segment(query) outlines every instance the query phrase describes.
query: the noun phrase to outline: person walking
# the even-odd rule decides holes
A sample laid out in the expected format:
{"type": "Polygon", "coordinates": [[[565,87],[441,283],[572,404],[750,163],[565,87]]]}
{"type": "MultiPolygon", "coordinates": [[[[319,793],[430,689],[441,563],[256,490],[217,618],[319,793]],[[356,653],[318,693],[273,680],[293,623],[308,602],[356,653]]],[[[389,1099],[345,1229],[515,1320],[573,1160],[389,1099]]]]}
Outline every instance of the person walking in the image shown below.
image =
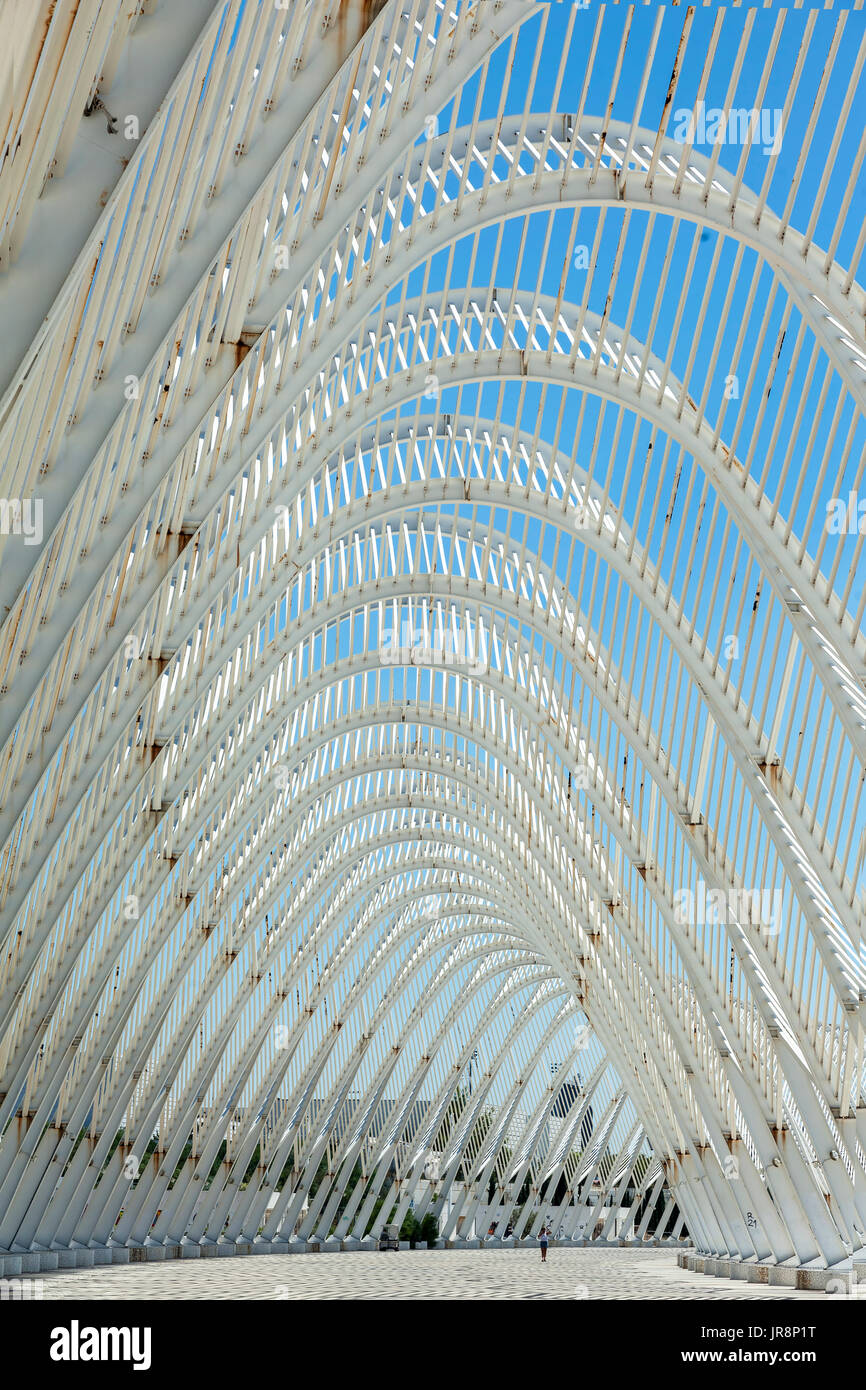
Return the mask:
{"type": "Polygon", "coordinates": [[[541,1257],[542,1263],[546,1263],[549,1238],[549,1231],[546,1226],[542,1228],[540,1236],[541,1257]]]}

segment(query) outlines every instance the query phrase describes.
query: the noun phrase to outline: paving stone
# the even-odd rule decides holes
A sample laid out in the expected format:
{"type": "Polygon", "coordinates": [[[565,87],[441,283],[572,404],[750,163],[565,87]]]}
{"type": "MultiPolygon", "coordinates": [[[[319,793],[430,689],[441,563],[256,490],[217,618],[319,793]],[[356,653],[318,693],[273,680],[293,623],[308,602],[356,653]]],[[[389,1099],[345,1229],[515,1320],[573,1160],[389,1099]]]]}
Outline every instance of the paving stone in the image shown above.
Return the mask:
{"type": "Polygon", "coordinates": [[[322,1252],[314,1256],[267,1255],[192,1262],[174,1261],[100,1267],[95,1270],[59,1270],[42,1274],[45,1300],[275,1300],[386,1299],[463,1300],[536,1299],[705,1300],[824,1299],[826,1294],[701,1275],[678,1267],[675,1250],[593,1249],[552,1249],[544,1266],[537,1249],[516,1248],[495,1250],[462,1250],[322,1252]]]}

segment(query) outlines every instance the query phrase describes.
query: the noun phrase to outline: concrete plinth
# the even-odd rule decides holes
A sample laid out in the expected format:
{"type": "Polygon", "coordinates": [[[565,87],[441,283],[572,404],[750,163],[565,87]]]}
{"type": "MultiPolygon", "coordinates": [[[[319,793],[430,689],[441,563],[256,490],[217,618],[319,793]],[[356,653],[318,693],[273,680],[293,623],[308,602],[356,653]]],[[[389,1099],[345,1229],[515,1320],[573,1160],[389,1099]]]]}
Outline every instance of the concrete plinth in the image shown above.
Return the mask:
{"type": "MultiPolygon", "coordinates": [[[[858,1276],[853,1269],[827,1269],[796,1266],[788,1263],[776,1265],[761,1261],[705,1256],[689,1252],[681,1252],[677,1257],[678,1266],[691,1272],[771,1287],[779,1287],[809,1291],[827,1290],[831,1294],[849,1293],[858,1276]]],[[[864,1282],[866,1282],[866,1266],[864,1266],[864,1282]]]]}

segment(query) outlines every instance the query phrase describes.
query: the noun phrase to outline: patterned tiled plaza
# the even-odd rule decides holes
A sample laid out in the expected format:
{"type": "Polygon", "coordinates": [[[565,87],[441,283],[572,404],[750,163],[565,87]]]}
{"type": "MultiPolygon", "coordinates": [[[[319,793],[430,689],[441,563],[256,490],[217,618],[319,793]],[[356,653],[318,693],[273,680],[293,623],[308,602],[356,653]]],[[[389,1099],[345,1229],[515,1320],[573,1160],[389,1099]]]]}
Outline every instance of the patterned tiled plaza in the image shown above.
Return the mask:
{"type": "Polygon", "coordinates": [[[827,1295],[754,1285],[695,1274],[677,1267],[675,1250],[557,1249],[551,1251],[544,1266],[538,1251],[530,1249],[327,1253],[289,1256],[275,1255],[129,1265],[43,1274],[43,1297],[52,1300],[180,1300],[477,1299],[766,1300],[826,1300],[827,1295]]]}

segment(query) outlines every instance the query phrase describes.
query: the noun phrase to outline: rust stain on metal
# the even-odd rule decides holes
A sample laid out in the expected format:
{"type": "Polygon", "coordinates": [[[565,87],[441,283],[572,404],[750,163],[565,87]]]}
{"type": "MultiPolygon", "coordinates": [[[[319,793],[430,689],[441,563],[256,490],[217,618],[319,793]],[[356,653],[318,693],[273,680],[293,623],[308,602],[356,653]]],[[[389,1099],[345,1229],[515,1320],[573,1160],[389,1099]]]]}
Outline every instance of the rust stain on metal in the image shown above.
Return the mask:
{"type": "Polygon", "coordinates": [[[757,764],[760,771],[763,775],[770,786],[774,791],[778,790],[779,784],[779,764],[775,761],[764,760],[757,764]]]}
{"type": "Polygon", "coordinates": [[[386,0],[340,0],[337,18],[337,29],[339,46],[342,51],[346,50],[364,34],[384,7],[386,0]],[[359,14],[360,26],[358,33],[353,35],[350,28],[347,38],[347,29],[349,18],[354,14],[359,14]]]}

